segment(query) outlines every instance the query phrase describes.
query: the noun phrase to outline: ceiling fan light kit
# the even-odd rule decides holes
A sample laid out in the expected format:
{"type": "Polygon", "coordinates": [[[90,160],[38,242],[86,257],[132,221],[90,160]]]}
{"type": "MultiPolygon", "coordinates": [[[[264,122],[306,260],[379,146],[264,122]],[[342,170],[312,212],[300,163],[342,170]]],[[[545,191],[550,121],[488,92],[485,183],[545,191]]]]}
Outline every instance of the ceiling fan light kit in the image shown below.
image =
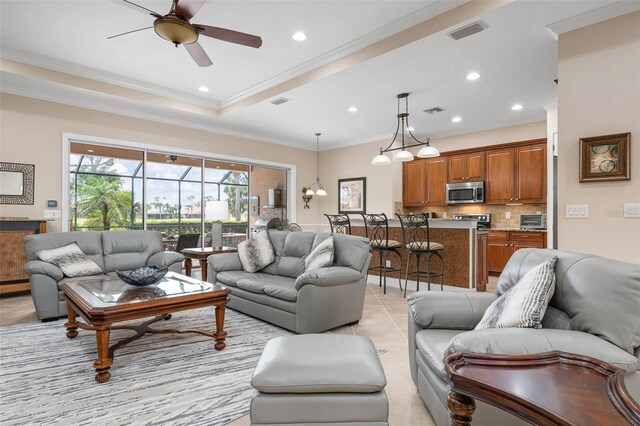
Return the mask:
{"type": "Polygon", "coordinates": [[[438,157],[440,154],[436,148],[430,146],[428,137],[424,142],[417,139],[412,132],[408,120],[409,115],[408,110],[408,101],[409,93],[402,93],[397,95],[398,102],[397,127],[393,138],[389,145],[385,148],[380,148],[380,154],[375,156],[370,163],[373,165],[388,165],[392,163],[390,158],[385,154],[386,152],[399,151],[393,154],[393,160],[403,162],[412,161],[415,157],[406,149],[412,147],[423,146],[416,156],[423,158],[438,157]],[[416,143],[405,144],[405,130],[416,143]],[[393,148],[392,147],[400,135],[399,141],[401,142],[401,146],[393,148]],[[404,98],[404,112],[400,112],[401,108],[401,103],[404,98]]]}
{"type": "Polygon", "coordinates": [[[176,47],[181,44],[185,45],[195,43],[198,39],[198,31],[190,24],[173,15],[167,15],[167,16],[154,20],[154,29],[157,34],[164,39],[174,43],[176,47]]]}

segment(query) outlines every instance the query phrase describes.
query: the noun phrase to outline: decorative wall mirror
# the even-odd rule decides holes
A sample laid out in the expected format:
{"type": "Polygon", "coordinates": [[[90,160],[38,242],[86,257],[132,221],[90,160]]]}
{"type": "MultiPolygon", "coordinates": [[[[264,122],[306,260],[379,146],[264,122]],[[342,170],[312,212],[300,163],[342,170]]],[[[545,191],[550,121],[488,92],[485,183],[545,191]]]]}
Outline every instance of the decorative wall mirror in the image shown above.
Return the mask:
{"type": "Polygon", "coordinates": [[[34,185],[35,165],[16,163],[0,162],[0,204],[34,204],[34,185]]]}

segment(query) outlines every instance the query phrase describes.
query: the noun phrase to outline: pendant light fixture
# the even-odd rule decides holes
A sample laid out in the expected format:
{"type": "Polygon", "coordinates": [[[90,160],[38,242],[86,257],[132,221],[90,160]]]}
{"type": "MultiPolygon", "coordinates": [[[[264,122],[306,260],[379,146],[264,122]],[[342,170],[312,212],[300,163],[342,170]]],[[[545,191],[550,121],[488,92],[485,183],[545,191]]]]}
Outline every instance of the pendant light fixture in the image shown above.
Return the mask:
{"type": "Polygon", "coordinates": [[[397,127],[392,142],[384,149],[380,147],[380,154],[375,156],[370,163],[373,165],[388,165],[392,163],[391,158],[385,152],[398,151],[393,154],[393,160],[404,162],[413,160],[414,156],[406,149],[413,147],[422,146],[417,155],[419,158],[437,157],[441,155],[435,147],[431,147],[429,143],[429,138],[424,142],[417,139],[412,132],[413,128],[409,126],[408,100],[409,93],[402,93],[397,95],[398,102],[397,127]],[[405,144],[405,129],[416,143],[405,144]],[[401,147],[391,148],[400,135],[399,141],[401,142],[401,147]],[[400,113],[401,103],[404,98],[404,112],[400,113]]]}
{"type": "Polygon", "coordinates": [[[327,194],[323,186],[320,182],[319,175],[319,137],[322,133],[315,133],[316,137],[316,177],[315,181],[309,186],[306,192],[306,196],[313,196],[314,194],[318,196],[326,196],[327,194]],[[312,188],[315,184],[316,188],[315,194],[312,188]]]}

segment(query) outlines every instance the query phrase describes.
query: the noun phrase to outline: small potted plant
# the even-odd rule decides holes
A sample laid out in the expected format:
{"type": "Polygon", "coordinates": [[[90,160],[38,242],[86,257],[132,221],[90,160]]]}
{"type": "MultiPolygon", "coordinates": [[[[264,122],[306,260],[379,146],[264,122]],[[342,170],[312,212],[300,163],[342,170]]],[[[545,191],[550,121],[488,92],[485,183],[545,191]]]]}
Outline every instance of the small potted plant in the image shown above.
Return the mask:
{"type": "Polygon", "coordinates": [[[313,198],[313,195],[307,195],[308,188],[307,187],[303,187],[302,190],[302,198],[305,203],[304,208],[305,209],[310,209],[309,204],[308,206],[309,201],[313,198]]]}

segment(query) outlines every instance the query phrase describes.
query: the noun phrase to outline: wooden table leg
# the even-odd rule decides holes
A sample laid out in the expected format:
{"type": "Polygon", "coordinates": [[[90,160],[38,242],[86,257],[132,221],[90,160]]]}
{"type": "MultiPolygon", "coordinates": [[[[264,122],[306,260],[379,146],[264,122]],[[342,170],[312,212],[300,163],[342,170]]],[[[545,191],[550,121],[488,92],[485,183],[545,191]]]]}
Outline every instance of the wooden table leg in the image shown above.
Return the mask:
{"type": "Polygon", "coordinates": [[[191,277],[192,265],[192,260],[189,258],[185,258],[185,274],[190,277],[191,277]]]}
{"type": "Polygon", "coordinates": [[[216,305],[215,312],[216,326],[216,330],[214,334],[214,337],[216,341],[214,348],[217,350],[223,350],[226,346],[225,339],[228,333],[224,331],[224,325],[225,305],[216,305]]]}
{"type": "Polygon", "coordinates": [[[100,383],[105,383],[111,378],[111,374],[109,371],[113,360],[109,356],[109,342],[110,330],[107,326],[107,328],[96,329],[96,334],[98,355],[98,359],[94,362],[94,366],[96,373],[95,380],[100,383]]]}
{"type": "Polygon", "coordinates": [[[78,323],[76,320],[76,313],[72,306],[67,302],[68,321],[64,324],[67,331],[66,336],[69,338],[75,338],[78,334],[77,330],[78,328],[78,323]]]}
{"type": "Polygon", "coordinates": [[[206,258],[204,259],[200,259],[201,275],[201,280],[206,282],[207,280],[207,260],[206,258]]]}
{"type": "Polygon", "coordinates": [[[455,392],[451,392],[448,394],[447,403],[453,426],[471,426],[472,416],[476,408],[474,398],[469,397],[455,392]]]}

